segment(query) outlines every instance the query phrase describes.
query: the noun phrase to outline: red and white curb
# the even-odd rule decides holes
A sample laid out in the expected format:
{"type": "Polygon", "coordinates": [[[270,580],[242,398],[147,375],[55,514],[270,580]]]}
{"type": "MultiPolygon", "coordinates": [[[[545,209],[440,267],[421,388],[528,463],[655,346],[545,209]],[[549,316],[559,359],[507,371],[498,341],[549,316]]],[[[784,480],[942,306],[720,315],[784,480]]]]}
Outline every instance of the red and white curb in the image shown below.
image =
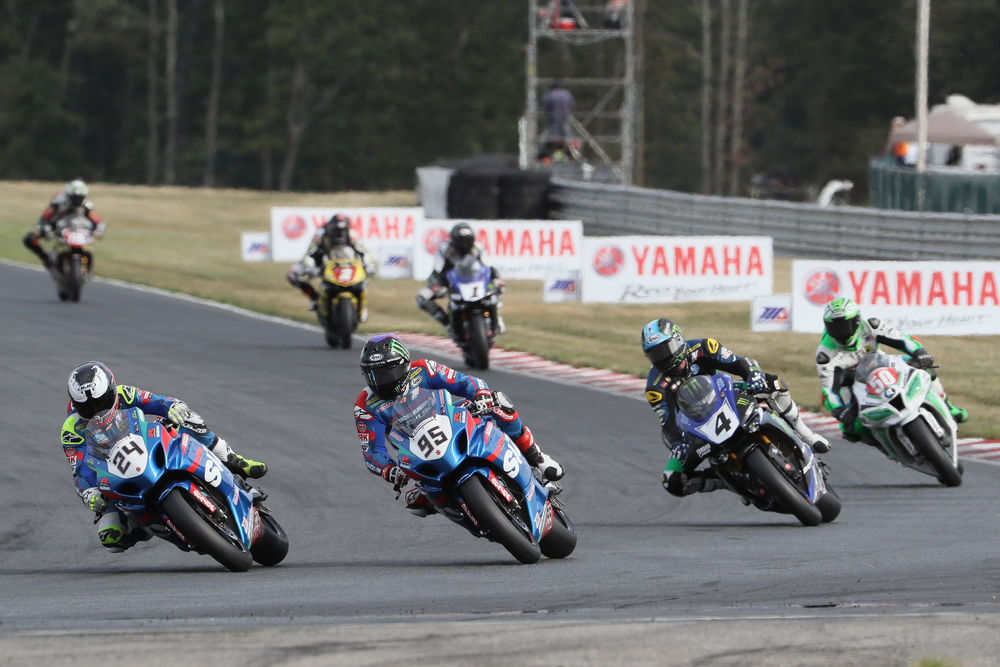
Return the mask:
{"type": "MultiPolygon", "coordinates": [[[[490,351],[490,367],[498,370],[542,377],[547,380],[573,385],[584,386],[600,391],[628,396],[637,400],[645,400],[645,379],[605,369],[586,367],[582,368],[551,361],[530,353],[511,351],[496,347],[490,351]]],[[[1000,465],[1000,441],[971,438],[958,438],[958,456],[1000,465]]],[[[462,353],[449,338],[415,333],[400,333],[399,335],[408,345],[432,351],[436,354],[462,361],[462,353]]],[[[839,422],[832,417],[803,411],[802,415],[807,424],[816,431],[825,435],[839,435],[839,422]]]]}

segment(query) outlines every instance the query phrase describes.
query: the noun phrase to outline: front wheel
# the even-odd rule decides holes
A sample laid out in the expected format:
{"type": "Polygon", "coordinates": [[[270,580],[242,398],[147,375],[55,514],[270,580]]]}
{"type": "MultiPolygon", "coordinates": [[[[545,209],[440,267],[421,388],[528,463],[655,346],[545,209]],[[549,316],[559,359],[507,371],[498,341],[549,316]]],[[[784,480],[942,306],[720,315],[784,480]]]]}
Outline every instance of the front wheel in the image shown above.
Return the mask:
{"type": "Polygon", "coordinates": [[[962,474],[952,462],[951,458],[925,422],[918,418],[902,426],[903,430],[915,447],[923,456],[927,463],[932,466],[936,473],[939,481],[946,486],[952,487],[959,486],[962,482],[962,474]]]}
{"type": "Polygon", "coordinates": [[[351,348],[352,338],[352,334],[356,327],[357,311],[353,301],[349,296],[343,295],[336,304],[336,307],[331,310],[331,317],[334,318],[329,325],[330,330],[334,332],[334,338],[339,343],[339,347],[346,349],[351,348]]]}
{"type": "MultiPolygon", "coordinates": [[[[231,571],[237,572],[249,570],[253,562],[251,554],[239,539],[233,518],[225,515],[219,518],[209,514],[202,504],[192,498],[178,486],[172,490],[162,502],[162,509],[181,533],[194,546],[208,554],[231,571]]],[[[218,513],[225,512],[220,506],[218,513]]]]}
{"type": "Polygon", "coordinates": [[[831,522],[839,516],[841,509],[841,503],[838,493],[827,483],[825,493],[815,504],[820,510],[823,523],[831,522]]]}
{"type": "Polygon", "coordinates": [[[75,254],[68,256],[64,287],[68,299],[75,302],[79,301],[83,282],[83,270],[81,256],[75,254]]]}
{"type": "Polygon", "coordinates": [[[526,564],[537,562],[541,556],[541,550],[530,535],[508,515],[506,511],[500,507],[499,503],[486,488],[484,480],[478,475],[473,475],[458,487],[458,492],[468,506],[479,525],[491,539],[500,543],[519,561],[526,564]]]}
{"type": "Polygon", "coordinates": [[[253,544],[250,550],[253,560],[264,566],[274,566],[281,562],[287,554],[289,547],[288,537],[283,529],[266,508],[258,505],[257,509],[262,525],[262,533],[253,544]]]}
{"type": "Polygon", "coordinates": [[[785,509],[797,517],[803,525],[812,526],[819,525],[822,521],[822,514],[820,509],[806,498],[803,494],[776,466],[760,449],[753,449],[746,458],[744,462],[746,466],[785,509]]]}
{"type": "Polygon", "coordinates": [[[564,558],[571,554],[575,548],[577,541],[577,535],[572,523],[561,509],[553,506],[553,525],[549,532],[541,539],[540,544],[541,553],[549,558],[564,558]]]}
{"type": "Polygon", "coordinates": [[[489,368],[489,341],[486,329],[486,321],[481,313],[474,313],[467,321],[469,358],[473,367],[485,370],[489,368]]]}

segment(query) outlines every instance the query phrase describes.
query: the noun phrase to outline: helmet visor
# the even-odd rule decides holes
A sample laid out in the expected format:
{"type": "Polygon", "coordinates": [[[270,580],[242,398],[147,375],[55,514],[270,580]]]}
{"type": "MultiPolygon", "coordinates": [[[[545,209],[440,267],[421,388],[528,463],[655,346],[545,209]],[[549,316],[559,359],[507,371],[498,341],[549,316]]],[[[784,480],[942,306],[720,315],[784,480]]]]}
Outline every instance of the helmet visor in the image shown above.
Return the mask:
{"type": "Polygon", "coordinates": [[[859,315],[851,318],[836,318],[825,323],[825,327],[828,334],[836,341],[843,344],[848,342],[857,330],[859,322],[859,315]]]}
{"type": "Polygon", "coordinates": [[[364,372],[368,385],[374,392],[382,398],[394,398],[399,392],[401,382],[407,374],[407,366],[399,362],[398,364],[366,368],[364,372]]]}
{"type": "Polygon", "coordinates": [[[680,366],[684,359],[684,354],[686,350],[686,344],[679,336],[673,335],[665,341],[647,350],[646,355],[649,361],[661,371],[667,372],[680,366]]]}

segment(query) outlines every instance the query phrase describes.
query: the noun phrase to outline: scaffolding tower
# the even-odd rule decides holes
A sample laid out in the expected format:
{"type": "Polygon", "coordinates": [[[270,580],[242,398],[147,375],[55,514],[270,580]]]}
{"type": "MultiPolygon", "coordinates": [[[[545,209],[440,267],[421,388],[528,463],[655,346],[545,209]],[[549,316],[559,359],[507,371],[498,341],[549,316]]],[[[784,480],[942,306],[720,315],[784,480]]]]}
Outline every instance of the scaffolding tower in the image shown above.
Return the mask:
{"type": "Polygon", "coordinates": [[[529,1],[529,40],[526,50],[526,109],[520,123],[520,160],[522,169],[547,165],[560,177],[631,185],[635,174],[639,113],[634,0],[611,0],[598,6],[578,4],[572,0],[529,1]],[[545,93],[557,80],[572,93],[576,104],[569,120],[570,135],[553,155],[543,155],[542,147],[552,147],[546,129],[549,114],[541,106],[545,93]]]}

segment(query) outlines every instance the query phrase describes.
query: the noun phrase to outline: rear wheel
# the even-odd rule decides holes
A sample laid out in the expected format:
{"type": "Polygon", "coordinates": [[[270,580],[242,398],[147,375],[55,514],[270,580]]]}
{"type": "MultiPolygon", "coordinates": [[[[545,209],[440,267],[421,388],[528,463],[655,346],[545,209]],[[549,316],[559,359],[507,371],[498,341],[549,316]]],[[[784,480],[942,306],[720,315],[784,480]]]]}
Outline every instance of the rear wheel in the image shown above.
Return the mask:
{"type": "Polygon", "coordinates": [[[526,564],[537,562],[541,555],[541,550],[527,531],[513,519],[486,488],[486,482],[478,475],[473,475],[458,487],[458,492],[465,501],[475,518],[491,539],[500,543],[519,561],[526,564]]]}
{"type": "Polygon", "coordinates": [[[231,571],[246,571],[252,566],[253,560],[250,552],[240,541],[234,518],[227,514],[223,505],[219,505],[216,513],[211,513],[199,502],[191,497],[178,486],[172,490],[162,502],[162,508],[180,532],[198,549],[208,554],[231,571]]]}
{"type": "Polygon", "coordinates": [[[467,320],[469,357],[474,368],[485,369],[489,369],[489,342],[486,330],[486,323],[485,319],[481,313],[476,313],[467,320]]]}
{"type": "Polygon", "coordinates": [[[577,541],[577,535],[572,524],[561,508],[553,507],[553,525],[549,532],[540,542],[541,553],[549,558],[564,558],[571,554],[575,548],[577,541]]]}
{"type": "Polygon", "coordinates": [[[257,509],[262,525],[262,533],[250,548],[253,560],[264,566],[274,566],[281,562],[287,554],[289,547],[289,543],[286,533],[266,508],[259,505],[257,509]]]}
{"type": "Polygon", "coordinates": [[[798,518],[803,525],[812,526],[819,525],[822,521],[822,515],[821,510],[807,499],[803,493],[776,466],[773,461],[758,448],[751,451],[745,460],[745,464],[763,485],[778,501],[783,507],[798,518]]]}
{"type": "Polygon", "coordinates": [[[924,421],[918,418],[902,426],[903,430],[916,448],[923,456],[928,464],[932,466],[936,473],[939,481],[946,486],[952,487],[959,486],[962,482],[962,474],[952,462],[951,458],[942,445],[924,421]]]}

